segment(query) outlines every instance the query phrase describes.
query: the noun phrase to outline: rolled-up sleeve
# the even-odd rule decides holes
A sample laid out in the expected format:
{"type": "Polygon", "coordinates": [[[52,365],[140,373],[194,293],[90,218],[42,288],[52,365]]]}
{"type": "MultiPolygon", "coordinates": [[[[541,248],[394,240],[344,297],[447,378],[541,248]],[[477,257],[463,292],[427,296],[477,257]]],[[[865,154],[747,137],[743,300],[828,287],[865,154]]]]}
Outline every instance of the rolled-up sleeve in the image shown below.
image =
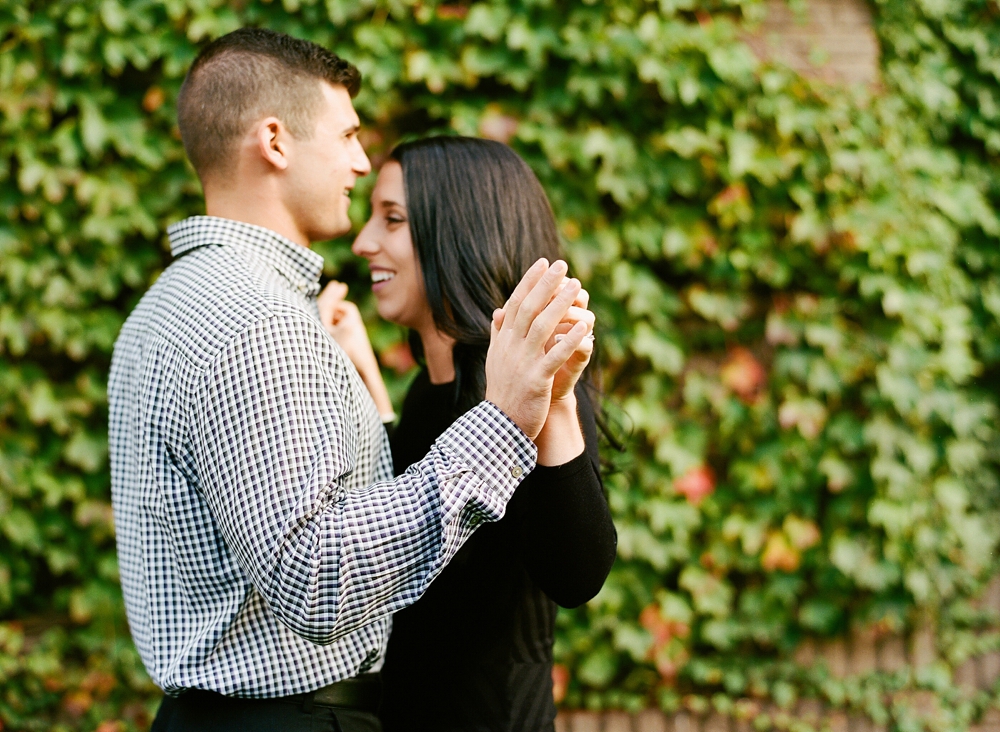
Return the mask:
{"type": "Polygon", "coordinates": [[[192,441],[203,493],[229,547],[241,567],[278,619],[295,633],[315,643],[326,644],[363,625],[414,602],[480,523],[501,519],[514,489],[535,466],[535,446],[498,407],[485,401],[461,417],[436,442],[426,457],[397,478],[359,488],[347,488],[361,449],[360,407],[345,374],[347,365],[319,324],[308,318],[282,314],[258,321],[239,333],[218,354],[201,378],[192,422],[192,441]]]}

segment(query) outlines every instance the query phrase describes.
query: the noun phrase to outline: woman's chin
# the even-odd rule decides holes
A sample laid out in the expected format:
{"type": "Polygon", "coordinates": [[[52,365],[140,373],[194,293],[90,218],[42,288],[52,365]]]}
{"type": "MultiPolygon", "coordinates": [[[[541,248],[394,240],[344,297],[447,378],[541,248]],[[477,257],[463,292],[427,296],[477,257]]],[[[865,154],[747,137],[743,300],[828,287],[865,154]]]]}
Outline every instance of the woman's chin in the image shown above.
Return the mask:
{"type": "Polygon", "coordinates": [[[407,325],[401,321],[401,315],[396,308],[391,307],[390,305],[379,300],[377,303],[376,309],[380,317],[384,320],[399,325],[407,325]]]}

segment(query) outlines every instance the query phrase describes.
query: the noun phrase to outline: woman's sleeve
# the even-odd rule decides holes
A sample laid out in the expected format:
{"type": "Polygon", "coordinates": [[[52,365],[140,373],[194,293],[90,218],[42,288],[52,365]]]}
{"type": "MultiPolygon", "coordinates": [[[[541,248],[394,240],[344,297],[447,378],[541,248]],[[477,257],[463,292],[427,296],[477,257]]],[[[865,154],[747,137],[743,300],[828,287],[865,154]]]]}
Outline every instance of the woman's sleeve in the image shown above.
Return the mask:
{"type": "Polygon", "coordinates": [[[592,403],[583,385],[578,384],[576,391],[579,415],[586,446],[584,453],[564,465],[551,467],[538,465],[517,492],[525,492],[521,509],[521,521],[523,560],[533,580],[558,605],[569,608],[581,605],[598,593],[608,574],[616,556],[617,536],[600,477],[596,422],[592,403]]]}

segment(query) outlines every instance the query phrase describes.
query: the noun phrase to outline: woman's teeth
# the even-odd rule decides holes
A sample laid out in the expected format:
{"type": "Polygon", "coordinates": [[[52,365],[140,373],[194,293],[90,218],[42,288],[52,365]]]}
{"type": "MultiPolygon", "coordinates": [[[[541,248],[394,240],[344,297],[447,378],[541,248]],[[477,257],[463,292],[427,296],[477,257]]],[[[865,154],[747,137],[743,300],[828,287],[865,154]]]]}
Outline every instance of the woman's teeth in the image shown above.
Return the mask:
{"type": "Polygon", "coordinates": [[[382,282],[390,280],[395,277],[395,272],[383,271],[376,271],[371,273],[371,278],[373,284],[382,282]]]}

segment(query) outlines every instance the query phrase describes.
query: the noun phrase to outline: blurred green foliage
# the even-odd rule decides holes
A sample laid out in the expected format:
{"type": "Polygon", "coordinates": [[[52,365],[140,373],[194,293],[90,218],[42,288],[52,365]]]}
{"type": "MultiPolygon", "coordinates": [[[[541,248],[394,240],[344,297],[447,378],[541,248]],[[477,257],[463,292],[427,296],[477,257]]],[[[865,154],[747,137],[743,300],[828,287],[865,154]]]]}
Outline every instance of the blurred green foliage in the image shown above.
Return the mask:
{"type": "MultiPolygon", "coordinates": [[[[185,160],[174,122],[174,101],[186,68],[203,42],[244,24],[261,24],[321,43],[358,64],[366,81],[356,103],[375,164],[403,136],[449,131],[505,139],[531,163],[552,199],[571,262],[590,290],[600,320],[605,390],[631,440],[607,484],[620,535],[620,558],[602,593],[584,608],[560,614],[557,654],[569,706],[709,710],[752,717],[764,699],[785,706],[810,696],[907,731],[922,728],[887,695],[900,687],[931,690],[946,709],[939,729],[961,729],[997,695],[959,696],[951,672],[967,655],[998,645],[997,618],[968,603],[995,569],[1000,530],[1000,454],[997,425],[1000,396],[1000,7],[995,0],[878,0],[872,6],[882,51],[881,83],[870,89],[833,88],[755,59],[741,40],[767,9],[761,0],[498,0],[452,4],[407,0],[100,0],[0,1],[0,609],[0,720],[4,729],[145,729],[158,699],[129,642],[118,587],[108,486],[105,383],[112,343],[125,316],[168,261],[164,228],[201,208],[198,184],[185,160]],[[895,632],[929,621],[939,629],[941,661],[921,671],[836,681],[822,667],[800,668],[789,660],[797,643],[865,626],[895,632]]],[[[372,336],[398,398],[410,363],[399,330],[372,320],[372,336]]],[[[320,244],[331,274],[347,281],[372,317],[363,271],[343,241],[320,244]]],[[[360,224],[373,179],[359,186],[351,214],[360,224]]]]}

